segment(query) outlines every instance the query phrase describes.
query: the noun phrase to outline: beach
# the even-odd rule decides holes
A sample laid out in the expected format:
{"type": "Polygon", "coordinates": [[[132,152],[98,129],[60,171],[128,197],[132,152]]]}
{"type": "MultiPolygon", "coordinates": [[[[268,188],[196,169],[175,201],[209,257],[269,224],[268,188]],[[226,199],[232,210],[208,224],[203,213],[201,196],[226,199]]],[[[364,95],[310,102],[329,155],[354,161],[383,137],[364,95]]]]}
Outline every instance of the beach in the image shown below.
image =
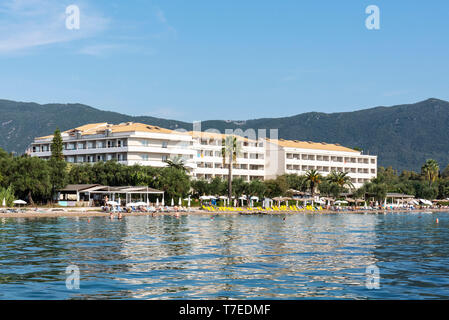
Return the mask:
{"type": "MultiPolygon", "coordinates": [[[[183,211],[145,212],[133,212],[129,213],[125,212],[121,213],[123,217],[132,216],[151,216],[170,215],[174,216],[179,215],[205,215],[209,216],[222,215],[236,215],[240,214],[263,215],[280,215],[303,214],[329,214],[354,213],[363,214],[365,213],[380,214],[402,212],[436,212],[447,211],[447,208],[422,208],[418,209],[410,210],[405,209],[369,210],[364,209],[344,210],[325,210],[327,209],[312,211],[308,210],[302,211],[258,211],[254,210],[234,211],[218,211],[212,212],[200,209],[191,209],[191,211],[183,211]]],[[[109,217],[110,213],[99,210],[87,209],[83,211],[79,209],[65,209],[65,211],[58,209],[56,211],[41,209],[37,211],[33,209],[14,213],[8,213],[0,212],[0,218],[38,218],[61,217],[109,217]]],[[[113,217],[117,219],[118,213],[113,213],[113,217]]]]}

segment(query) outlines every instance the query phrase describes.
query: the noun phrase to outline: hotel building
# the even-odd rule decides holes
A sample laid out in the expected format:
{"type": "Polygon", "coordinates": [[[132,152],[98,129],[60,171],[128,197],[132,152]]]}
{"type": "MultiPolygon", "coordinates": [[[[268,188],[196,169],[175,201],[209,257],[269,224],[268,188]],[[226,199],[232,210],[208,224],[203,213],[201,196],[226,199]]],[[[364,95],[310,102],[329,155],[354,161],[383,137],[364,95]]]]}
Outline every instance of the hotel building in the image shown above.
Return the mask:
{"type": "Polygon", "coordinates": [[[270,179],[283,174],[305,174],[307,170],[317,170],[321,175],[326,176],[332,171],[343,172],[347,172],[356,189],[377,176],[377,156],[364,155],[360,152],[337,144],[319,143],[307,141],[287,140],[282,139],[272,140],[268,139],[266,149],[266,178],[270,179]]]}
{"type": "MultiPolygon", "coordinates": [[[[89,124],[61,133],[63,141],[63,153],[67,162],[74,163],[92,163],[113,160],[126,165],[137,164],[156,167],[163,167],[167,165],[165,160],[177,158],[182,158],[191,175],[195,178],[211,179],[215,177],[226,179],[228,174],[228,158],[223,166],[222,140],[227,136],[219,133],[201,132],[182,132],[139,123],[128,122],[115,125],[104,123],[89,124]]],[[[286,173],[304,174],[307,170],[314,169],[323,175],[328,175],[332,170],[349,173],[355,188],[377,176],[377,156],[364,155],[358,151],[335,144],[282,140],[276,140],[261,138],[257,140],[237,136],[240,148],[233,165],[233,178],[241,177],[246,181],[270,179],[286,173]]],[[[32,155],[48,160],[51,155],[50,148],[53,136],[35,138],[28,152],[32,155]]]]}

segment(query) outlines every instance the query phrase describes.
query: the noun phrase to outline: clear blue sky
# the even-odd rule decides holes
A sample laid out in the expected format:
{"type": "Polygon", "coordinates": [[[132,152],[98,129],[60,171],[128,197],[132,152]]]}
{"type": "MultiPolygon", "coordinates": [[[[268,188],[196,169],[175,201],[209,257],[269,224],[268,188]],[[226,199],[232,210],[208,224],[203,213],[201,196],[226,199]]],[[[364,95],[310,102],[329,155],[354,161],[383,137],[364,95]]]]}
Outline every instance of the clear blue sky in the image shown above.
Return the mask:
{"type": "Polygon", "coordinates": [[[311,111],[333,112],[348,111],[376,106],[415,102],[431,97],[449,100],[449,1],[378,0],[318,1],[283,0],[275,1],[218,1],[202,0],[188,1],[110,0],[1,0],[0,8],[0,98],[41,103],[84,103],[101,109],[136,115],[149,115],[188,121],[212,119],[246,119],[285,116],[311,111]],[[79,5],[81,13],[79,30],[67,30],[65,26],[65,7],[71,4],[79,5]],[[368,30],[365,26],[365,8],[372,3],[380,8],[380,30],[368,30]]]}

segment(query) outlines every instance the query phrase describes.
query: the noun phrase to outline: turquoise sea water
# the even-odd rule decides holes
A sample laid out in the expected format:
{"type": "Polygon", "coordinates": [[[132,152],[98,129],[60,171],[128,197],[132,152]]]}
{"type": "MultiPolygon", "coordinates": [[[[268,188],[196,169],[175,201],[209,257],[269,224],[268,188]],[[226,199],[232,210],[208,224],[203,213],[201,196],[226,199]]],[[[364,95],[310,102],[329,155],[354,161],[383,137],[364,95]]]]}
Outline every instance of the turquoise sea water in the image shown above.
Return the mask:
{"type": "Polygon", "coordinates": [[[87,218],[43,218],[39,219],[9,218],[0,219],[0,299],[273,299],[323,298],[338,299],[449,299],[449,213],[424,213],[346,214],[311,214],[248,216],[238,215],[217,216],[212,219],[207,215],[173,216],[139,216],[110,221],[107,217],[87,218]],[[66,286],[66,267],[75,264],[80,270],[80,288],[69,290],[66,286]],[[366,268],[372,265],[379,267],[379,289],[368,289],[366,285],[368,277],[366,268]]]}

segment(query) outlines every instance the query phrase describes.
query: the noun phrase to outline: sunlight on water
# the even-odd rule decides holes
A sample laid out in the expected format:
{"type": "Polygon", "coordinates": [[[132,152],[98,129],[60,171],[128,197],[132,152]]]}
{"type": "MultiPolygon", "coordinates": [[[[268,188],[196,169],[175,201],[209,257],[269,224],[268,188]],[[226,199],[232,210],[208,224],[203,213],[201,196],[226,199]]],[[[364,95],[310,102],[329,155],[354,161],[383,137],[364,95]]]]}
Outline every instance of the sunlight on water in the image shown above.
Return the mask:
{"type": "Polygon", "coordinates": [[[445,213],[428,214],[420,213],[390,213],[386,215],[366,214],[314,214],[247,216],[237,215],[217,216],[213,219],[205,215],[147,217],[127,217],[122,221],[111,221],[106,218],[82,218],[0,219],[0,299],[285,299],[308,298],[377,299],[402,299],[449,298],[449,241],[448,237],[449,215],[445,213]],[[80,270],[80,290],[67,290],[65,267],[76,264],[80,270]],[[371,265],[379,266],[380,273],[380,289],[366,289],[367,278],[366,268],[371,265]],[[439,224],[434,223],[438,216],[439,224]]]}

